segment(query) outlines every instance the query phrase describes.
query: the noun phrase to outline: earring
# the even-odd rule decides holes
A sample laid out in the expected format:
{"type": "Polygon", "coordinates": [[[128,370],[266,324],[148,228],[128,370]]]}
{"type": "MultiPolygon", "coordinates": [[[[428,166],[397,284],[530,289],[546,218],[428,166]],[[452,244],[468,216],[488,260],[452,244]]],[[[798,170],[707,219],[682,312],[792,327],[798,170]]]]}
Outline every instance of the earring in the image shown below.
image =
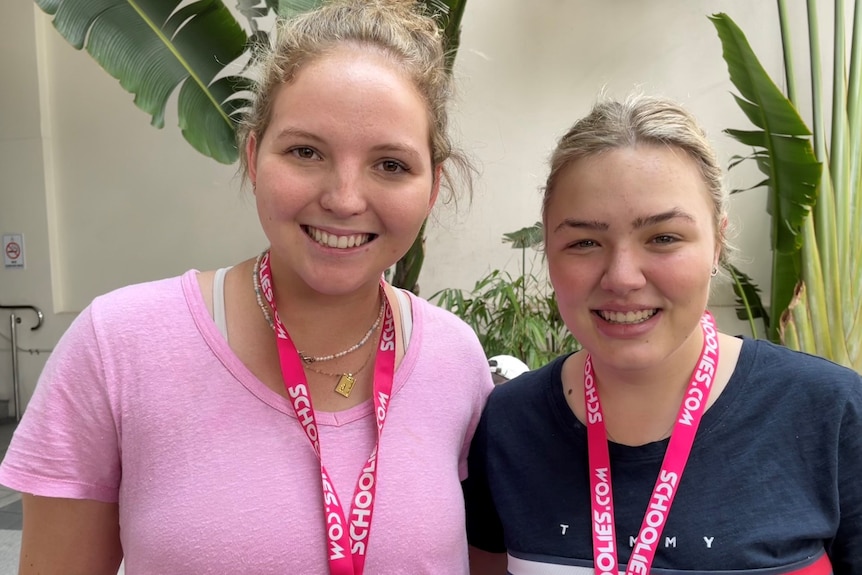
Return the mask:
{"type": "Polygon", "coordinates": [[[712,268],[711,273],[711,277],[715,277],[718,273],[718,268],[715,264],[712,268]]]}

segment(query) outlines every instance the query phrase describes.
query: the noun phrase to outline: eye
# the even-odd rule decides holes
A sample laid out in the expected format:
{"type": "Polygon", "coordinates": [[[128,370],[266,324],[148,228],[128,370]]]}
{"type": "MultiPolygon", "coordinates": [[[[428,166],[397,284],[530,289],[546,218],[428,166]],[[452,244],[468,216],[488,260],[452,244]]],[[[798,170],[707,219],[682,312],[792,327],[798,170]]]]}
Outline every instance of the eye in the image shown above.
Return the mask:
{"type": "Polygon", "coordinates": [[[393,173],[408,172],[409,168],[401,162],[392,159],[388,159],[380,162],[378,165],[382,171],[389,173],[393,173]]]}
{"type": "Polygon", "coordinates": [[[297,147],[291,148],[288,152],[294,156],[300,159],[305,159],[310,160],[319,157],[317,153],[313,148],[304,146],[297,147]]]}
{"type": "Polygon", "coordinates": [[[598,246],[598,244],[596,241],[589,239],[582,239],[569,243],[566,247],[570,249],[586,249],[598,246]]]}
{"type": "Polygon", "coordinates": [[[663,234],[656,236],[652,239],[653,243],[661,245],[667,245],[675,243],[678,241],[678,238],[675,236],[667,234],[663,234]]]}

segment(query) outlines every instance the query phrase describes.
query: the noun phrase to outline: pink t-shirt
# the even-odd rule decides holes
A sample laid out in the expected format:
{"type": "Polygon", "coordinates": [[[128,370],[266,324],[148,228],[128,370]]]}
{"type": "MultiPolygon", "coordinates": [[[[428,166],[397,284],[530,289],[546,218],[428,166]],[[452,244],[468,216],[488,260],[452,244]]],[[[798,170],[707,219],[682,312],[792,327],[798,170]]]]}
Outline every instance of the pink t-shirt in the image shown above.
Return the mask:
{"type": "MultiPolygon", "coordinates": [[[[128,287],[97,298],[74,322],[49,359],[0,470],[0,483],[16,490],[46,496],[118,502],[126,575],[269,574],[328,573],[318,462],[288,402],[261,383],[234,354],[207,313],[193,270],[180,277],[128,287]]],[[[485,355],[471,329],[453,315],[418,298],[411,298],[414,328],[407,351],[395,375],[393,395],[380,447],[377,497],[365,573],[455,574],[468,572],[461,479],[466,475],[466,452],[492,382],[485,355]]],[[[317,413],[323,458],[343,504],[349,505],[358,475],[377,438],[371,400],[344,412],[317,413]]]]}

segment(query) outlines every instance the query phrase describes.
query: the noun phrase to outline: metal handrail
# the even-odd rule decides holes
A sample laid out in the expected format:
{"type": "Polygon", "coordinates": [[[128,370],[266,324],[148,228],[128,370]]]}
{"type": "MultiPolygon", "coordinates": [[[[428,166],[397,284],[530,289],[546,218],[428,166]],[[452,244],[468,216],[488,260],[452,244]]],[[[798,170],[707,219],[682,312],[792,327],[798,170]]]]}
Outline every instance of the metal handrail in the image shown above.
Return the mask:
{"type": "MultiPolygon", "coordinates": [[[[20,385],[18,369],[18,361],[17,324],[21,323],[21,318],[13,311],[10,315],[11,347],[12,347],[13,399],[14,415],[16,422],[20,421],[22,411],[20,403],[20,385]]],[[[38,307],[30,305],[0,305],[0,309],[17,310],[31,310],[37,315],[37,323],[29,329],[32,331],[39,329],[42,325],[44,317],[42,312],[38,307]]]]}
{"type": "MultiPolygon", "coordinates": [[[[27,309],[31,310],[35,313],[37,317],[37,324],[31,327],[31,331],[34,331],[40,328],[43,322],[44,318],[43,312],[37,307],[32,305],[0,305],[0,309],[22,310],[27,309]]],[[[20,324],[20,317],[18,322],[20,324]]]]}

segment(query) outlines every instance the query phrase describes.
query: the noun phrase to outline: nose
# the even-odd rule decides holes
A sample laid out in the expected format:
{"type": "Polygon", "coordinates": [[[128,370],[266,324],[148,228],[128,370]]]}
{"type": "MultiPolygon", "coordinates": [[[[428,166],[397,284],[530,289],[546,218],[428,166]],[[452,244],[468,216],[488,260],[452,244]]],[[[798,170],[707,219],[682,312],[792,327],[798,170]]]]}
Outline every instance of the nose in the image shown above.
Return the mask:
{"type": "Polygon", "coordinates": [[[643,287],[646,282],[642,267],[642,262],[637,253],[629,248],[619,248],[612,251],[609,255],[600,284],[603,289],[614,293],[623,295],[643,287]]]}
{"type": "Polygon", "coordinates": [[[320,198],[320,205],[327,211],[342,219],[364,212],[367,207],[365,192],[365,184],[361,169],[355,166],[341,166],[335,168],[330,172],[330,176],[324,184],[324,189],[320,198]]]}

